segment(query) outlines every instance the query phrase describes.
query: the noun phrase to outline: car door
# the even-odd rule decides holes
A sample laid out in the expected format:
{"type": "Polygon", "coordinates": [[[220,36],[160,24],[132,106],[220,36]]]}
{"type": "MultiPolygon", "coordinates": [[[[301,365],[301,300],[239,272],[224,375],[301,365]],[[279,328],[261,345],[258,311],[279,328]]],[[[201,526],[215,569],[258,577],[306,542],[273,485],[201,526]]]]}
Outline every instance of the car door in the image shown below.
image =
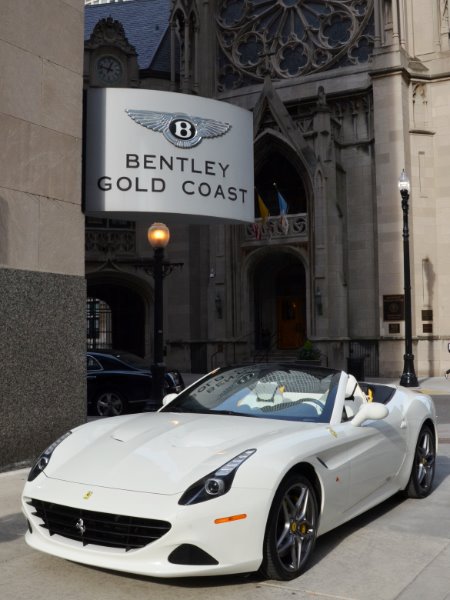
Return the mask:
{"type": "Polygon", "coordinates": [[[346,437],[350,468],[350,486],[349,505],[350,509],[361,504],[370,504],[374,498],[391,490],[395,492],[395,479],[405,459],[406,451],[406,437],[403,425],[403,416],[399,408],[395,404],[390,407],[388,416],[380,420],[369,420],[356,427],[349,422],[342,423],[335,428],[338,432],[346,437]]]}
{"type": "Polygon", "coordinates": [[[88,402],[92,401],[96,393],[98,386],[98,377],[103,371],[102,367],[95,357],[87,353],[86,359],[87,375],[87,392],[88,402]]]}

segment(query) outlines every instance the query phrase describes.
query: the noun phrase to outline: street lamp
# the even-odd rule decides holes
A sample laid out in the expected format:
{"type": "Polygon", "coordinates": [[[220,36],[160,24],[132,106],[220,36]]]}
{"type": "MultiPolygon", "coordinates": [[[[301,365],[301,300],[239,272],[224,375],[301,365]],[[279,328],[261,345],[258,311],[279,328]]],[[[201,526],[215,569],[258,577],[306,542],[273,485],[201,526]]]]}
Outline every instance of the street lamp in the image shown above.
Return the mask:
{"type": "Polygon", "coordinates": [[[401,203],[403,214],[403,243],[404,265],[404,293],[405,315],[405,348],[403,372],[400,379],[400,385],[407,387],[418,387],[418,382],[414,368],[414,356],[412,353],[412,331],[411,298],[410,268],[409,247],[408,207],[410,184],[407,174],[403,168],[398,184],[401,196],[401,203]]]}
{"type": "Polygon", "coordinates": [[[153,363],[151,368],[152,376],[152,400],[153,408],[161,406],[164,394],[164,382],[165,368],[163,350],[163,305],[164,249],[169,242],[170,236],[170,232],[167,226],[161,223],[155,223],[149,227],[147,234],[148,240],[154,251],[154,259],[152,272],[154,280],[154,352],[153,363]]]}

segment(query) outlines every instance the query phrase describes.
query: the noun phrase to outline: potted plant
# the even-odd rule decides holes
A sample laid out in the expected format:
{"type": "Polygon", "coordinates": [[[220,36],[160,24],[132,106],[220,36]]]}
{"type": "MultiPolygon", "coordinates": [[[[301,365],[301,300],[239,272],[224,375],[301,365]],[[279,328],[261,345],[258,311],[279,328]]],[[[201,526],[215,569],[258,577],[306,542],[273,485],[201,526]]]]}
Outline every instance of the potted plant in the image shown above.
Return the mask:
{"type": "Polygon", "coordinates": [[[304,344],[300,348],[298,352],[298,361],[304,361],[313,362],[316,364],[320,365],[321,361],[321,351],[316,347],[314,345],[310,340],[306,340],[304,344]]]}

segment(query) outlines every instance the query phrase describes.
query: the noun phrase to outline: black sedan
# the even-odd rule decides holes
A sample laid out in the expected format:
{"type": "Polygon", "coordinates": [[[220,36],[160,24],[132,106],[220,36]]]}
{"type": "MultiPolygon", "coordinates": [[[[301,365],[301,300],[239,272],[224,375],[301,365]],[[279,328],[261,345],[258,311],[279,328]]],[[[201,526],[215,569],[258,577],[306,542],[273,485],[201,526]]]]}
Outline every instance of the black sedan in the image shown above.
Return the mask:
{"type": "MultiPolygon", "coordinates": [[[[130,353],[114,351],[104,352],[88,351],[87,356],[87,391],[88,413],[99,416],[114,416],[129,412],[135,412],[143,409],[146,404],[151,402],[152,378],[149,366],[144,363],[142,359],[130,353]]],[[[168,370],[165,375],[165,394],[172,393],[177,393],[184,389],[184,384],[181,374],[175,370],[168,370]]]]}

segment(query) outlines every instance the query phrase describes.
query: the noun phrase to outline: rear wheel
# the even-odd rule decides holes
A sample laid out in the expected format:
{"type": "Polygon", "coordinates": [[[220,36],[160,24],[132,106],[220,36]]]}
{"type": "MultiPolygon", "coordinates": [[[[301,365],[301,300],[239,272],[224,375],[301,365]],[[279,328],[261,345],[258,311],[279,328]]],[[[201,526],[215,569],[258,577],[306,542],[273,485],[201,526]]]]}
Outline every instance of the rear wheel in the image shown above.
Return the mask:
{"type": "Polygon", "coordinates": [[[119,392],[112,390],[107,390],[100,393],[95,400],[95,411],[98,416],[118,416],[122,414],[126,411],[126,402],[124,396],[119,392]]]}
{"type": "Polygon", "coordinates": [[[435,450],[435,436],[430,426],[424,425],[419,434],[415,452],[413,464],[409,482],[405,491],[407,496],[411,498],[423,498],[427,496],[431,493],[435,470],[436,451],[435,450]]]}
{"type": "Polygon", "coordinates": [[[318,511],[316,495],[313,487],[310,481],[302,475],[292,475],[285,479],[280,486],[275,496],[269,515],[264,542],[263,555],[263,561],[260,571],[267,578],[278,580],[290,580],[299,576],[304,569],[312,553],[317,535],[318,511]]]}

